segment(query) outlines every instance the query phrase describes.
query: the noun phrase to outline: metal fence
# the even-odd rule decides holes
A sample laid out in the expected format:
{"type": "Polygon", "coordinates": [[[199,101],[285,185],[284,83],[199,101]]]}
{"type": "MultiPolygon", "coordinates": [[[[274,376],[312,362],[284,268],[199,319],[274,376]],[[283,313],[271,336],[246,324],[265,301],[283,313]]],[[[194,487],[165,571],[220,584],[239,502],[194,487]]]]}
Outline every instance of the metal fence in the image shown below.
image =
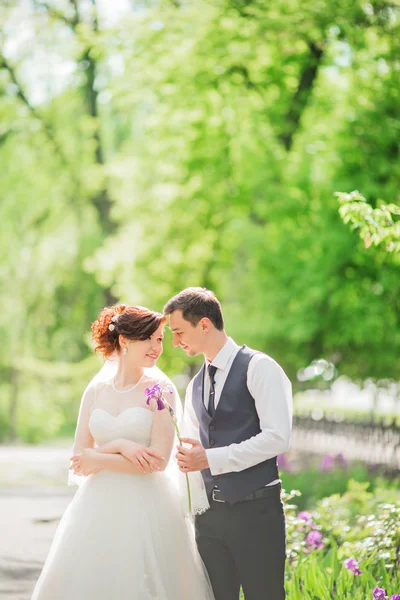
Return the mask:
{"type": "Polygon", "coordinates": [[[321,454],[329,453],[333,454],[342,453],[347,460],[361,460],[371,465],[383,465],[393,470],[400,469],[400,427],[395,421],[389,422],[382,422],[368,421],[364,422],[352,421],[345,421],[339,422],[325,417],[316,419],[310,416],[296,415],[293,422],[293,431],[292,450],[321,454]]]}

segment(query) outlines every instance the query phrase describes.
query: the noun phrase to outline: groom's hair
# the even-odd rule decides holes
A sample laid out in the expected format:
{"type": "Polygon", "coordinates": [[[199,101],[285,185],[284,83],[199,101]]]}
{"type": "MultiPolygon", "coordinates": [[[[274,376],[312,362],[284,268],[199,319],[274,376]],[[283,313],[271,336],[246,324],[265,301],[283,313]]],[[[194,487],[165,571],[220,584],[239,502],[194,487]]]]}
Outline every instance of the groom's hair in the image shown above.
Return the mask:
{"type": "Polygon", "coordinates": [[[164,307],[163,311],[165,315],[169,315],[177,310],[181,310],[183,318],[196,326],[201,319],[205,317],[209,319],[218,330],[222,331],[224,328],[224,323],[221,305],[219,301],[213,292],[205,288],[197,287],[190,287],[180,292],[168,301],[164,307]]]}

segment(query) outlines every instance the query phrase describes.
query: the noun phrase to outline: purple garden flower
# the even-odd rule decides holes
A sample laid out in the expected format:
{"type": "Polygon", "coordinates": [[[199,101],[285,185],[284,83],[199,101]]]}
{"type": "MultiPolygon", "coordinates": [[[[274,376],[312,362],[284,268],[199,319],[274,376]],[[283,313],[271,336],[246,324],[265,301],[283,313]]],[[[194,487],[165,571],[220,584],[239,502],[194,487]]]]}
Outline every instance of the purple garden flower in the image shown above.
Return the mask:
{"type": "Polygon", "coordinates": [[[393,594],[390,599],[391,600],[400,600],[400,594],[393,594]]]}
{"type": "Polygon", "coordinates": [[[338,453],[335,458],[335,461],[338,466],[344,469],[345,468],[347,467],[347,462],[342,453],[338,453]]]}
{"type": "Polygon", "coordinates": [[[299,513],[298,516],[299,519],[308,522],[312,520],[312,514],[306,511],[303,511],[299,513]]]}
{"type": "Polygon", "coordinates": [[[312,519],[312,514],[306,511],[303,511],[299,513],[297,518],[302,521],[304,521],[307,526],[308,524],[311,528],[315,528],[315,525],[312,519]]]}
{"type": "Polygon", "coordinates": [[[292,466],[288,458],[287,458],[285,454],[279,454],[277,458],[277,464],[280,470],[288,472],[292,472],[292,466]]]}
{"type": "Polygon", "coordinates": [[[373,599],[376,600],[383,600],[387,599],[387,596],[385,591],[383,588],[375,587],[372,592],[373,599]]]}
{"type": "Polygon", "coordinates": [[[320,464],[320,470],[325,472],[329,472],[330,471],[334,468],[335,464],[335,460],[332,456],[328,455],[325,455],[320,464]]]}
{"type": "Polygon", "coordinates": [[[358,562],[353,558],[348,559],[344,561],[344,566],[355,575],[361,575],[362,573],[358,566],[358,562]]]}
{"type": "Polygon", "coordinates": [[[317,549],[323,548],[323,544],[321,542],[323,536],[322,536],[321,532],[320,532],[316,530],[311,530],[308,534],[306,538],[306,541],[308,545],[308,550],[311,551],[317,549]]]}

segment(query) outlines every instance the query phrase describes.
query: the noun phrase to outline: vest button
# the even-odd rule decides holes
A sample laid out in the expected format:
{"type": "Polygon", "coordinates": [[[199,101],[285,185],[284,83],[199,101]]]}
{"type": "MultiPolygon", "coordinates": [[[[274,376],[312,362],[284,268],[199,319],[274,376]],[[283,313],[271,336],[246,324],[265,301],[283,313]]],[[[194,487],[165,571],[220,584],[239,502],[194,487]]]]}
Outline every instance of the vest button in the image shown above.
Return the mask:
{"type": "Polygon", "coordinates": [[[209,429],[212,430],[216,429],[215,428],[215,425],[210,425],[209,429]]]}
{"type": "Polygon", "coordinates": [[[215,441],[214,440],[210,440],[210,445],[213,445],[211,446],[215,445],[215,441]]]}

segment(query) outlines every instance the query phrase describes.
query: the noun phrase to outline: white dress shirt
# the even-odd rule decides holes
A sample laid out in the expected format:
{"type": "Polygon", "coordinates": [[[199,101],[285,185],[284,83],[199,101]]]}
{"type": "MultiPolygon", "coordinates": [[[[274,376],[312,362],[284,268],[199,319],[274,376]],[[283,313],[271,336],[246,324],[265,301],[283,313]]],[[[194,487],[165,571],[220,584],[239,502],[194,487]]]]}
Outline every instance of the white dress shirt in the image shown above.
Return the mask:
{"type": "MultiPolygon", "coordinates": [[[[292,395],[291,384],[283,370],[270,356],[258,352],[250,360],[247,375],[247,387],[255,402],[255,407],[260,420],[260,433],[244,441],[217,448],[207,449],[206,453],[212,475],[242,471],[288,450],[290,443],[292,416],[292,395]]],[[[229,337],[225,344],[210,364],[217,367],[215,378],[215,407],[217,407],[226,380],[235,357],[240,347],[229,337]]],[[[192,404],[192,397],[193,379],[189,384],[186,392],[185,405],[185,411],[192,428],[192,436],[199,440],[199,423],[192,404]]],[[[204,405],[208,408],[209,391],[210,383],[207,373],[204,378],[204,405]]],[[[275,485],[280,480],[275,480],[268,485],[275,485]]]]}

